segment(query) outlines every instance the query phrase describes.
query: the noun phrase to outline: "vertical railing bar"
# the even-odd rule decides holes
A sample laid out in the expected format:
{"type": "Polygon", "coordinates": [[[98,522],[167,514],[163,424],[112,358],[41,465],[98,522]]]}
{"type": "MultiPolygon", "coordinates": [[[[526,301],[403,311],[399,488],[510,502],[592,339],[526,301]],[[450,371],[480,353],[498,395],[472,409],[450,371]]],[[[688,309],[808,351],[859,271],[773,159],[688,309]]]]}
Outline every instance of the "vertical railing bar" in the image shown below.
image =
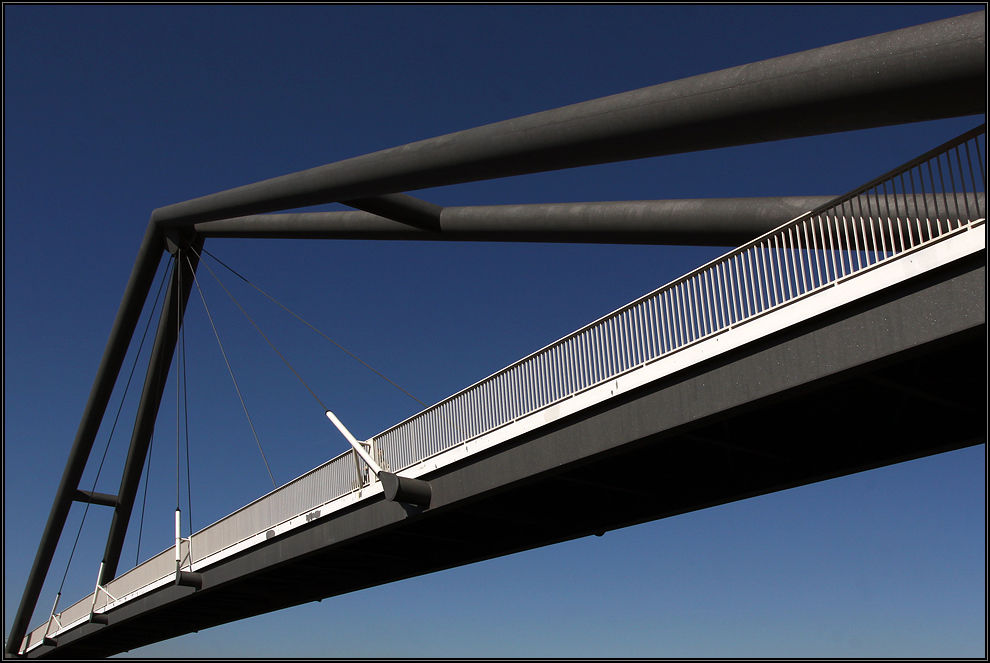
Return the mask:
{"type": "Polygon", "coordinates": [[[701,336],[704,337],[710,334],[714,331],[714,322],[711,317],[710,304],[707,282],[707,270],[697,275],[697,287],[699,292],[700,304],[700,318],[702,322],[701,336]]]}
{"type": "Polygon", "coordinates": [[[854,229],[854,236],[856,247],[856,256],[857,260],[856,267],[853,271],[854,273],[860,270],[864,267],[864,263],[868,249],[865,222],[865,214],[863,210],[863,203],[862,199],[856,199],[858,200],[849,202],[851,208],[858,203],[859,211],[858,219],[860,225],[854,229]],[[859,247],[862,243],[862,248],[859,247]]]}
{"type": "Polygon", "coordinates": [[[812,277],[817,274],[818,283],[812,286],[816,288],[821,286],[823,282],[822,280],[821,269],[819,262],[818,249],[818,240],[815,232],[814,221],[813,217],[808,217],[803,223],[807,229],[806,236],[806,241],[809,245],[810,255],[814,264],[814,271],[809,267],[809,273],[812,277]]]}
{"type": "Polygon", "coordinates": [[[758,261],[761,284],[761,295],[766,309],[772,308],[773,304],[770,292],[771,282],[771,277],[769,271],[770,267],[769,262],[770,255],[769,250],[769,239],[762,241],[759,246],[758,261]]]}
{"type": "Polygon", "coordinates": [[[967,214],[970,220],[980,217],[980,210],[978,206],[978,197],[977,184],[974,171],[973,170],[973,159],[970,150],[969,145],[971,141],[967,140],[964,144],[967,156],[967,163],[969,167],[972,187],[974,195],[974,205],[976,208],[976,214],[974,215],[970,213],[967,201],[967,214]]]}
{"type": "Polygon", "coordinates": [[[662,356],[663,352],[661,316],[659,308],[660,296],[657,294],[650,298],[650,304],[652,327],[653,359],[662,356]]]}
{"type": "Polygon", "coordinates": [[[738,298],[738,271],[736,265],[735,257],[733,254],[726,262],[730,283],[730,300],[733,310],[733,324],[740,322],[743,318],[741,306],[741,302],[738,298]]]}
{"type": "Polygon", "coordinates": [[[605,321],[599,328],[600,337],[601,357],[602,361],[601,368],[602,370],[600,380],[607,380],[611,372],[611,363],[610,340],[608,332],[608,321],[605,321]]]}
{"type": "Polygon", "coordinates": [[[807,292],[808,288],[805,273],[805,261],[802,255],[801,234],[801,229],[798,225],[793,228],[794,232],[794,248],[795,262],[799,265],[801,278],[800,283],[801,287],[800,291],[802,295],[807,292]]]}
{"type": "MultiPolygon", "coordinates": [[[[961,226],[961,212],[959,208],[957,187],[956,187],[950,152],[946,152],[945,155],[949,173],[950,189],[953,196],[953,200],[956,210],[956,226],[957,228],[961,226]]],[[[958,147],[953,149],[958,153],[958,147]]]]}
{"type": "Polygon", "coordinates": [[[712,284],[714,296],[713,306],[716,308],[716,316],[719,320],[719,330],[729,325],[725,311],[724,290],[721,286],[722,266],[721,262],[714,264],[712,276],[712,284]]]}
{"type": "Polygon", "coordinates": [[[684,304],[684,318],[685,322],[687,343],[691,343],[695,340],[694,317],[694,310],[692,294],[689,281],[682,281],[681,286],[684,304]]]}
{"type": "Polygon", "coordinates": [[[822,220],[821,215],[817,215],[816,219],[818,223],[818,233],[821,243],[821,257],[825,281],[821,284],[830,283],[834,280],[834,269],[833,256],[831,250],[831,229],[822,220]],[[830,263],[832,267],[831,273],[829,270],[830,263]]]}
{"type": "Polygon", "coordinates": [[[708,307],[708,312],[712,333],[717,332],[721,326],[718,318],[717,303],[717,294],[714,287],[713,280],[714,270],[706,270],[705,274],[706,292],[706,299],[708,307]]]}
{"type": "Polygon", "coordinates": [[[624,372],[630,368],[631,364],[632,349],[631,344],[631,323],[628,309],[622,312],[619,317],[620,325],[620,336],[622,344],[622,364],[619,372],[624,372]]]}
{"type": "Polygon", "coordinates": [[[680,347],[682,343],[682,332],[680,319],[679,292],[676,286],[670,290],[670,296],[669,300],[671,317],[672,335],[672,348],[676,349],[680,347]]]}
{"type": "Polygon", "coordinates": [[[736,254],[735,261],[738,266],[739,282],[740,286],[739,290],[740,298],[742,302],[744,314],[744,319],[751,317],[753,313],[749,295],[750,293],[749,278],[745,251],[736,254]]]}
{"type": "Polygon", "coordinates": [[[788,259],[788,242],[789,229],[785,229],[776,235],[780,240],[780,248],[778,262],[782,269],[780,269],[782,278],[781,285],[781,291],[785,302],[792,300],[790,279],[791,275],[791,271],[788,259]]]}
{"type": "MultiPolygon", "coordinates": [[[[923,164],[920,164],[918,168],[920,187],[921,185],[922,198],[925,214],[925,219],[927,231],[927,241],[931,241],[935,236],[932,226],[931,219],[931,212],[928,205],[928,193],[924,178],[923,164]]],[[[935,199],[933,190],[932,197],[933,204],[935,199]]],[[[931,175],[930,162],[929,164],[929,172],[931,175]]]]}
{"type": "Polygon", "coordinates": [[[634,322],[636,330],[635,338],[636,352],[634,365],[639,365],[643,363],[645,355],[644,348],[643,326],[641,305],[638,305],[631,309],[634,313],[634,322]]]}
{"type": "Polygon", "coordinates": [[[965,180],[964,170],[961,159],[961,153],[958,144],[954,149],[957,159],[957,163],[959,167],[961,192],[957,192],[956,195],[957,209],[958,207],[958,198],[960,193],[962,194],[966,213],[967,220],[973,220],[969,207],[965,180]]]}
{"type": "Polygon", "coordinates": [[[692,305],[692,315],[694,322],[695,340],[704,336],[703,303],[700,298],[700,294],[698,290],[698,283],[697,274],[689,279],[692,305]]]}
{"type": "MultiPolygon", "coordinates": [[[[951,217],[951,213],[949,210],[949,205],[946,193],[946,189],[944,180],[944,176],[941,161],[942,154],[935,156],[936,163],[940,177],[941,191],[946,214],[947,231],[952,230],[951,217]]],[[[942,234],[941,228],[941,224],[939,223],[940,234],[942,234]]]]}
{"type": "Polygon", "coordinates": [[[681,347],[691,342],[688,298],[689,294],[684,281],[680,281],[677,286],[679,306],[679,320],[681,332],[681,347]]]}
{"type": "Polygon", "coordinates": [[[780,299],[777,289],[778,278],[777,277],[777,270],[774,269],[774,264],[777,242],[776,235],[767,238],[768,258],[769,273],[768,284],[770,299],[772,306],[778,306],[780,299]]]}
{"type": "MultiPolygon", "coordinates": [[[[911,185],[911,192],[914,214],[914,220],[917,227],[918,238],[917,245],[924,243],[924,236],[923,229],[921,225],[921,214],[917,189],[915,182],[915,169],[913,168],[908,171],[909,180],[911,185]]],[[[912,248],[916,245],[911,233],[909,232],[912,248]]],[[[908,226],[910,230],[912,227],[909,221],[908,226]]]]}
{"type": "Polygon", "coordinates": [[[854,251],[853,247],[855,243],[855,226],[853,229],[853,237],[850,239],[849,226],[849,221],[845,213],[844,204],[841,210],[843,232],[845,237],[845,243],[842,254],[848,266],[848,270],[844,265],[843,270],[843,277],[853,272],[853,259],[854,251]]]}
{"type": "Polygon", "coordinates": [[[755,313],[755,303],[752,296],[754,289],[752,285],[753,278],[751,261],[748,259],[751,257],[750,250],[746,250],[737,254],[741,269],[743,285],[741,292],[745,302],[746,312],[746,318],[752,317],[755,313]]]}
{"type": "MultiPolygon", "coordinates": [[[[908,192],[904,177],[905,173],[903,172],[899,175],[903,200],[904,212],[903,219],[908,231],[908,239],[910,246],[914,247],[910,217],[908,210],[908,192]]],[[[897,210],[898,226],[902,248],[902,252],[909,247],[905,244],[902,223],[901,205],[895,200],[895,205],[897,210]]]]}
{"type": "MultiPolygon", "coordinates": [[[[876,233],[874,224],[873,207],[873,200],[868,196],[866,196],[866,204],[869,212],[870,232],[873,248],[873,260],[868,261],[868,264],[874,264],[877,260],[876,256],[879,255],[880,251],[877,241],[876,233]]],[[[879,216],[879,192],[877,188],[874,188],[875,195],[877,208],[877,213],[879,216]]]]}
{"type": "Polygon", "coordinates": [[[663,290],[663,308],[664,332],[664,339],[667,343],[667,347],[666,352],[670,352],[677,347],[677,330],[674,322],[673,309],[673,289],[663,290]]]}
{"type": "MultiPolygon", "coordinates": [[[[979,211],[980,216],[985,217],[986,213],[985,204],[986,188],[986,180],[987,174],[984,168],[983,159],[983,150],[981,149],[979,140],[980,136],[979,135],[974,138],[975,143],[974,148],[977,157],[978,165],[978,169],[981,175],[981,179],[984,193],[984,209],[979,211]]],[[[984,145],[986,144],[986,135],[982,134],[984,145]]]]}
{"type": "Polygon", "coordinates": [[[892,180],[885,180],[882,184],[883,188],[884,202],[886,210],[885,220],[887,224],[886,235],[883,234],[883,225],[881,222],[881,237],[883,240],[889,239],[890,243],[890,247],[888,251],[885,241],[884,242],[884,258],[890,257],[886,254],[896,255],[896,245],[893,230],[893,225],[891,207],[891,197],[894,198],[894,204],[896,208],[896,188],[892,180]],[[889,183],[891,187],[892,193],[888,195],[887,186],[889,183]]]}
{"type": "Polygon", "coordinates": [[[933,204],[935,208],[935,213],[936,229],[939,236],[942,234],[941,221],[939,217],[938,200],[938,188],[935,182],[931,159],[929,159],[926,164],[928,167],[930,188],[931,186],[932,198],[933,204]]]}

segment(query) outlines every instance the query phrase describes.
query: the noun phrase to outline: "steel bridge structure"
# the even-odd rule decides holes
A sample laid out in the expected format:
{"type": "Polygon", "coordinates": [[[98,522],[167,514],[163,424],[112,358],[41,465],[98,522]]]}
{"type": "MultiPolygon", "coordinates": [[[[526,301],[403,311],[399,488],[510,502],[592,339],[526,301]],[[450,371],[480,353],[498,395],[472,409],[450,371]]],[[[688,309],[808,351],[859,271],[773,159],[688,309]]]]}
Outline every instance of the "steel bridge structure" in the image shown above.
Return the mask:
{"type": "Polygon", "coordinates": [[[413,143],[157,209],[152,214],[75,439],[7,645],[6,656],[63,658],[105,656],[222,623],[395,580],[966,446],[986,441],[986,156],[985,123],[842,196],[570,203],[443,208],[407,194],[418,189],[595,164],[950,117],[979,116],[986,112],[985,11],[684,79],[413,143]],[[336,416],[327,412],[354,448],[195,533],[138,566],[120,573],[120,556],[201,247],[211,237],[343,238],[460,241],[602,242],[737,246],[724,255],[366,440],[355,440],[336,416]],[[108,496],[80,490],[80,480],[157,269],[167,253],[178,258],[160,318],[118,492],[108,496]],[[110,507],[113,516],[95,592],[27,630],[72,502],[110,507]],[[354,211],[283,213],[335,201],[354,211]],[[869,401],[874,417],[849,405],[869,401]]]}

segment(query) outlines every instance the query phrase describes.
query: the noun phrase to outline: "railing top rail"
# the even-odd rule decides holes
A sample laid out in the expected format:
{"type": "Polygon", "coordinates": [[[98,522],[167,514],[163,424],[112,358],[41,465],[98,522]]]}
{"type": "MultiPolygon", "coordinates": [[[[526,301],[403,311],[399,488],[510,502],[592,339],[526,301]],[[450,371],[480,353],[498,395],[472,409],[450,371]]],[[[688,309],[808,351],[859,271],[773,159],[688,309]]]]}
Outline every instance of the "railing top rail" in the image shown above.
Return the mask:
{"type": "Polygon", "coordinates": [[[809,214],[818,214],[874,188],[878,185],[896,176],[928,161],[933,158],[986,132],[986,122],[901,165],[883,174],[847,193],[812,210],[809,214]]]}
{"type": "Polygon", "coordinates": [[[866,184],[833,199],[815,209],[800,215],[779,227],[769,231],[750,241],[717,257],[686,274],[589,323],[575,331],[548,344],[488,376],[479,380],[431,406],[403,420],[373,437],[379,438],[421,416],[490,381],[552,348],[564,343],[594,327],[602,322],[638,305],[665,290],[673,288],[687,281],[716,264],[724,262],[746,251],[791,225],[808,216],[827,210],[868,190],[880,183],[931,159],[932,157],[985,132],[986,122],[971,130],[878,177],[866,184]]]}

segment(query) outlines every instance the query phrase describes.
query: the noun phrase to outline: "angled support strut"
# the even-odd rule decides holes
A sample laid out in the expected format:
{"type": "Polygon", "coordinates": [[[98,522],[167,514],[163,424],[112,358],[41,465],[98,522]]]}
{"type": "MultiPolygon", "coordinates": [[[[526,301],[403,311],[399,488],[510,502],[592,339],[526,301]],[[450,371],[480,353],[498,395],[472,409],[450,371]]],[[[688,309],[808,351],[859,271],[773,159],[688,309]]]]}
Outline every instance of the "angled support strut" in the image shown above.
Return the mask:
{"type": "Polygon", "coordinates": [[[418,506],[429,507],[432,496],[432,490],[430,485],[427,481],[400,476],[382,469],[364,447],[370,443],[358,441],[332,412],[328,410],[325,415],[337,428],[350,444],[359,457],[363,460],[381,481],[386,497],[390,501],[394,501],[418,506]]]}

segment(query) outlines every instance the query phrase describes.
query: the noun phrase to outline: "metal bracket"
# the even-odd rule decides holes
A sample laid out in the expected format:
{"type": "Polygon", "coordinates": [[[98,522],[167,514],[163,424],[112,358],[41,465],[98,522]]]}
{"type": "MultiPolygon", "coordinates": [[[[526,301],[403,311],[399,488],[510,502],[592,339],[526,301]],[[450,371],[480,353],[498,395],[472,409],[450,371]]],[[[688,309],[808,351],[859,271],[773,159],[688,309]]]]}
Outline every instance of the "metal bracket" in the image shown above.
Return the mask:
{"type": "Polygon", "coordinates": [[[57,646],[57,641],[49,635],[52,620],[54,620],[58,628],[57,631],[59,631],[63,628],[61,623],[55,612],[62,592],[58,592],[52,607],[49,619],[46,625],[46,630],[42,639],[42,644],[50,646],[57,646]]]}
{"type": "Polygon", "coordinates": [[[325,415],[337,428],[350,444],[356,453],[375,474],[382,483],[385,495],[388,500],[426,507],[430,505],[432,490],[430,484],[423,480],[398,476],[381,468],[365,447],[375,449],[371,441],[359,442],[331,411],[327,410],[325,415]]]}
{"type": "Polygon", "coordinates": [[[170,227],[163,230],[167,251],[174,256],[181,250],[187,249],[192,241],[193,233],[188,232],[183,232],[182,229],[170,227]]]}
{"type": "Polygon", "coordinates": [[[191,572],[192,566],[192,541],[191,537],[185,538],[181,537],[181,511],[177,508],[175,512],[175,586],[184,586],[193,587],[198,590],[202,588],[202,574],[191,572]],[[189,544],[189,565],[190,571],[186,572],[181,570],[181,544],[182,540],[187,540],[189,544]]]}
{"type": "Polygon", "coordinates": [[[100,585],[99,580],[102,576],[105,562],[101,561],[100,570],[94,592],[89,618],[89,623],[108,625],[110,621],[105,613],[95,613],[97,599],[101,590],[112,600],[109,602],[116,602],[117,598],[112,595],[104,586],[100,585]]]}

